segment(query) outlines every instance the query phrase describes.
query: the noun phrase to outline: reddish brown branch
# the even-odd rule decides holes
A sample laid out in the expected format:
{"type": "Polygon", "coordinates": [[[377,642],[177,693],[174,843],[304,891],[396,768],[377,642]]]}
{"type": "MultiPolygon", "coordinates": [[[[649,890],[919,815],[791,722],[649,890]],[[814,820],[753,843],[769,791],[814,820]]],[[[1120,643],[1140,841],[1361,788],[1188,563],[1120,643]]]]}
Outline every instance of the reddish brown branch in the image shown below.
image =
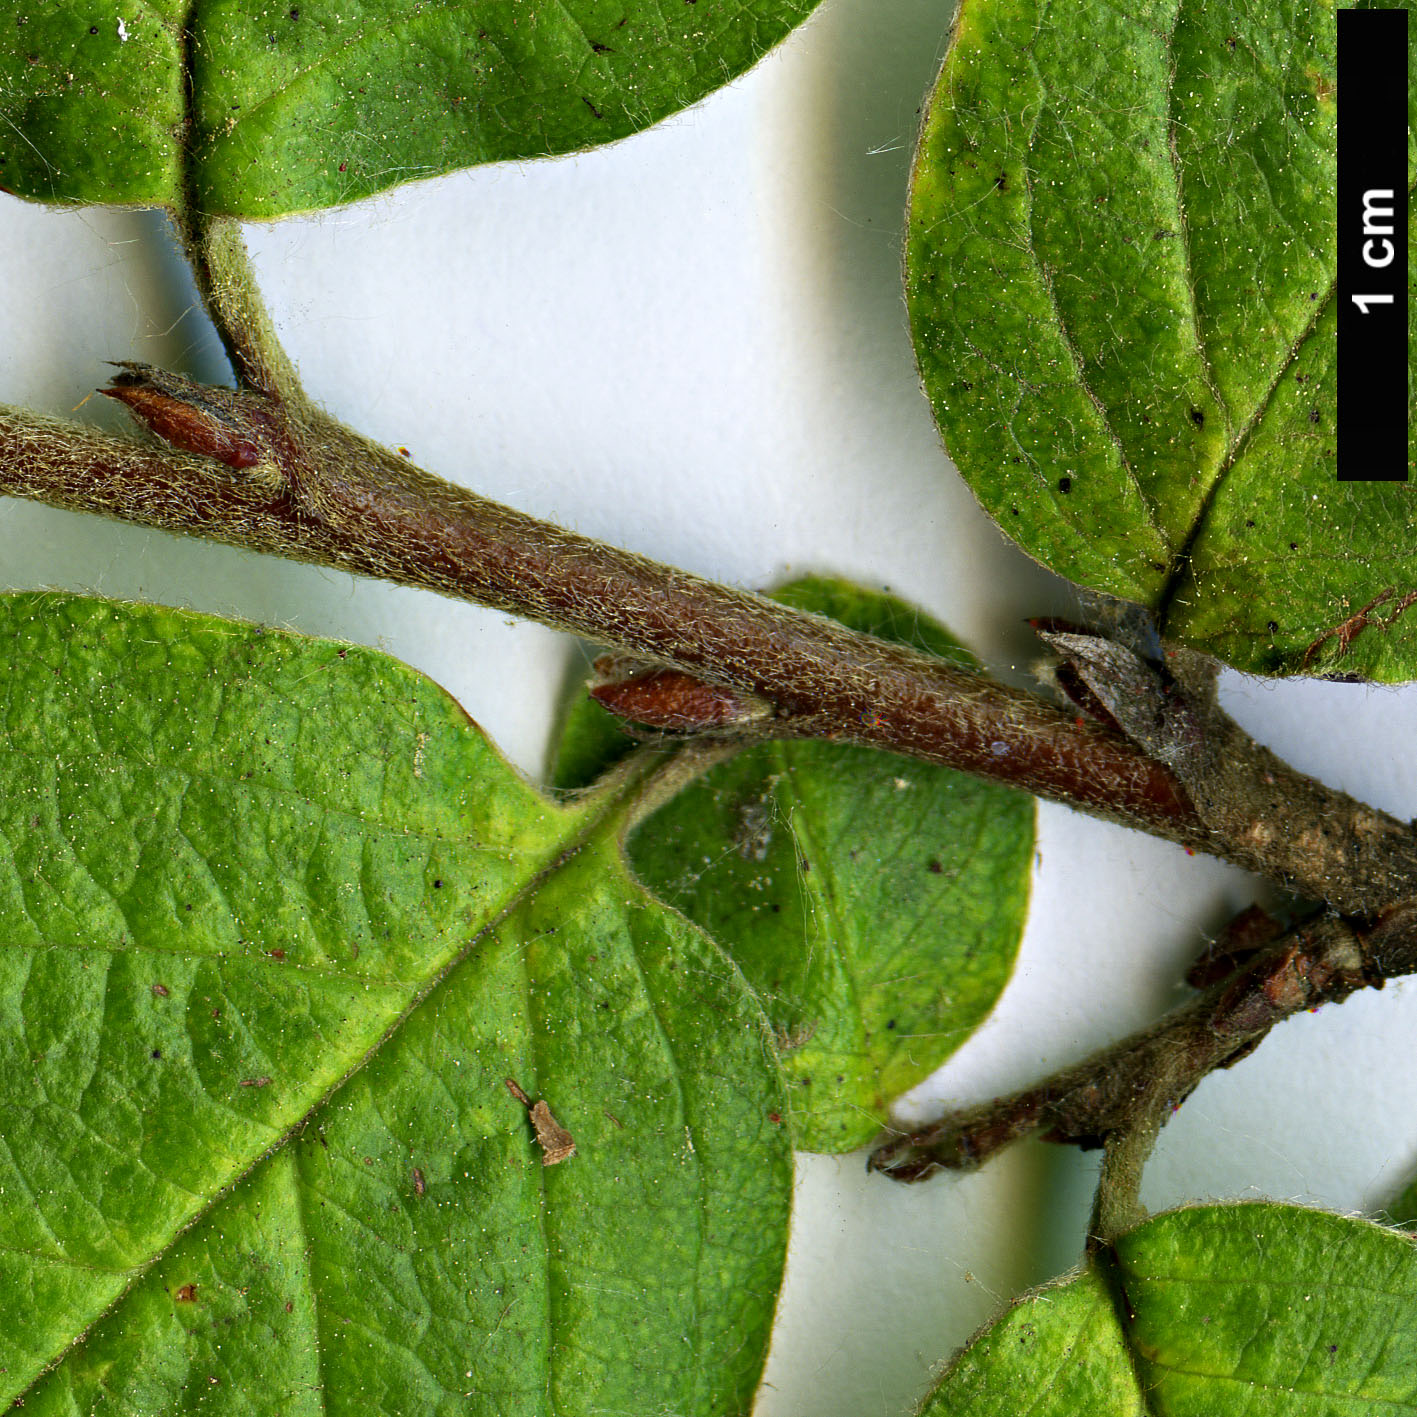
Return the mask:
{"type": "Polygon", "coordinates": [[[0,412],[0,492],[439,591],[539,620],[770,704],[773,732],[869,745],[960,768],[1202,849],[1214,846],[1174,777],[1114,733],[961,667],[564,531],[435,479],[339,425],[305,412],[291,415],[270,400],[189,385],[157,371],[128,369],[113,391],[169,437],[242,465],[136,444],[17,411],[0,412]]]}
{"type": "MultiPolygon", "coordinates": [[[[144,366],[127,366],[110,391],[181,452],[131,443],[17,412],[0,413],[0,491],[430,589],[539,620],[680,672],[750,706],[749,722],[730,712],[718,731],[741,735],[821,738],[876,747],[964,770],[1236,861],[1350,914],[1367,915],[1403,893],[1393,883],[1417,879],[1417,841],[1405,825],[1334,793],[1303,794],[1298,773],[1249,798],[1258,819],[1200,810],[1213,785],[1118,731],[1116,722],[1096,723],[941,659],[851,631],[832,621],[685,573],[554,527],[445,483],[327,418],[303,400],[204,387],[144,366]]],[[[668,692],[661,681],[640,698],[660,703],[668,692]]],[[[680,682],[673,695],[680,706],[694,698],[680,682]]]]}

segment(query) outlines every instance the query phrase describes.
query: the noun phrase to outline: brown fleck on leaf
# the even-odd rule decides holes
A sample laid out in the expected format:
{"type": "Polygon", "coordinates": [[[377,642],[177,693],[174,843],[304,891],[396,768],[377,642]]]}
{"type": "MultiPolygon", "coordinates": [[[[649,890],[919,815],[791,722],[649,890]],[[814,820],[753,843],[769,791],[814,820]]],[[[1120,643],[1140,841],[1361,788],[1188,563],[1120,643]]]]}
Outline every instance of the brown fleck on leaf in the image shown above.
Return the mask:
{"type": "Polygon", "coordinates": [[[571,1135],[555,1118],[545,1100],[540,1100],[530,1109],[530,1118],[536,1132],[536,1139],[543,1149],[543,1166],[558,1165],[576,1154],[576,1145],[571,1135]]]}
{"type": "Polygon", "coordinates": [[[415,1195],[420,1196],[425,1195],[426,1185],[426,1181],[421,1169],[415,1166],[412,1171],[413,1184],[415,1195]]]}
{"type": "Polygon", "coordinates": [[[151,985],[151,992],[158,997],[169,997],[171,991],[163,984],[159,982],[151,985]]]}
{"type": "Polygon", "coordinates": [[[175,1301],[181,1303],[192,1303],[196,1301],[197,1287],[196,1283],[188,1283],[179,1287],[174,1293],[175,1301]]]}
{"type": "Polygon", "coordinates": [[[556,1120],[547,1103],[543,1099],[533,1103],[527,1094],[513,1078],[507,1078],[503,1080],[509,1092],[528,1110],[538,1144],[543,1148],[543,1166],[557,1165],[576,1154],[576,1145],[570,1133],[556,1120]]]}
{"type": "Polygon", "coordinates": [[[255,1078],[241,1080],[240,1086],[250,1088],[262,1088],[271,1084],[272,1080],[268,1075],[255,1078]]]}

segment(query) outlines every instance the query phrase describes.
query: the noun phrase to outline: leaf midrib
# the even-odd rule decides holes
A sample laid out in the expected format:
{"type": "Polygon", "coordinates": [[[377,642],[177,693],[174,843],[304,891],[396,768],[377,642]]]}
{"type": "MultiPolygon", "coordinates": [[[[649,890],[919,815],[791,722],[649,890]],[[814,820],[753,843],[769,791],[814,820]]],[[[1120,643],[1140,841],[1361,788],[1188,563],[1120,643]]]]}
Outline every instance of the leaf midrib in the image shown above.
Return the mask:
{"type": "MultiPolygon", "coordinates": [[[[1163,631],[1175,597],[1187,578],[1194,549],[1202,534],[1214,503],[1271,406],[1284,377],[1302,353],[1335,296],[1337,283],[1336,272],[1305,326],[1278,363],[1273,376],[1246,419],[1235,429],[1229,404],[1220,400],[1213,382],[1208,351],[1200,333],[1199,312],[1191,279],[1192,264],[1188,230],[1179,201],[1183,178],[1174,142],[1171,148],[1172,164],[1176,179],[1181,226],[1185,248],[1188,286],[1193,294],[1193,327],[1207,372],[1207,382],[1224,412],[1231,432],[1224,454],[1197,505],[1191,525],[1181,549],[1176,553],[1155,606],[1155,615],[1163,631]]],[[[1168,86],[1168,121],[1174,77],[1174,64],[1171,73],[1173,83],[1168,86]]],[[[1177,0],[1177,25],[1186,1],[1177,0]]],[[[1417,183],[1417,174],[1409,182],[1409,199],[1417,183]]],[[[1175,25],[1167,39],[1168,57],[1175,25]]]]}

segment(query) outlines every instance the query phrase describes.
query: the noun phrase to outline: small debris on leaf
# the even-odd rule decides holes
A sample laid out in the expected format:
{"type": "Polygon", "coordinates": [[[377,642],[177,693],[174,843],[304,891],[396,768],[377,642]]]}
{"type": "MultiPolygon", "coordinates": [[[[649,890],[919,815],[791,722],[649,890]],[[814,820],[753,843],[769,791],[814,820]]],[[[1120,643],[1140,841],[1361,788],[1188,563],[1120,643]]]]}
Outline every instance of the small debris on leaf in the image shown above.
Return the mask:
{"type": "Polygon", "coordinates": [[[536,1140],[543,1150],[543,1166],[549,1166],[558,1164],[576,1155],[576,1144],[570,1133],[557,1121],[545,1100],[539,1100],[533,1103],[525,1092],[514,1079],[506,1078],[504,1082],[508,1090],[523,1106],[528,1108],[529,1117],[535,1132],[536,1140]]]}

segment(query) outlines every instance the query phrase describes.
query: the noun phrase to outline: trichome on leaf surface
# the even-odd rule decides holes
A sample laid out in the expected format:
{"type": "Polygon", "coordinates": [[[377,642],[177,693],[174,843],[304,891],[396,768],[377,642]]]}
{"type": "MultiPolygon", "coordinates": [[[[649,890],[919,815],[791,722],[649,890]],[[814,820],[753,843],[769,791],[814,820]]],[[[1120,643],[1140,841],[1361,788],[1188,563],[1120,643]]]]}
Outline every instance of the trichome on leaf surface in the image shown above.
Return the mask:
{"type": "Polygon", "coordinates": [[[471,165],[573,152],[641,130],[744,71],[814,10],[812,0],[406,4],[51,6],[20,2],[0,29],[0,186],[35,202],[165,207],[235,377],[231,388],[126,360],[106,390],[146,431],[122,437],[39,412],[0,407],[0,492],[471,599],[603,645],[591,688],[565,710],[549,789],[530,787],[442,689],[381,652],[183,611],[41,590],[0,598],[6,659],[0,741],[0,1397],[32,1412],[743,1413],[759,1396],[787,1250],[793,1151],[870,1152],[874,1188],[974,1168],[1026,1135],[1104,1150],[1079,1270],[1009,1306],[922,1394],[925,1413],[1353,1413],[1417,1409],[1417,1247],[1397,1228],[1275,1201],[1212,1203],[1147,1214],[1141,1176],[1163,1124],[1205,1078],[1248,1057],[1280,1021],[1417,971],[1417,838],[1409,824],[1294,770],[1230,719],[1216,692],[1219,668],[1393,682],[1417,678],[1417,518],[1407,485],[1334,480],[1334,11],[1325,5],[1132,3],[1063,16],[1038,0],[963,0],[923,123],[909,196],[905,289],[917,362],[946,445],[981,504],[1025,551],[1086,589],[1091,618],[1037,620],[1048,684],[1001,684],[945,627],[896,596],[817,574],[753,596],[538,521],[437,477],[331,417],[306,393],[254,283],[239,222],[320,209],[471,165]],[[1217,935],[1176,1008],[1103,1052],[912,1132],[892,1125],[891,1105],[976,1032],[1006,986],[1024,927],[1035,847],[1035,795],[1249,868],[1269,894],[1217,935]]]}

